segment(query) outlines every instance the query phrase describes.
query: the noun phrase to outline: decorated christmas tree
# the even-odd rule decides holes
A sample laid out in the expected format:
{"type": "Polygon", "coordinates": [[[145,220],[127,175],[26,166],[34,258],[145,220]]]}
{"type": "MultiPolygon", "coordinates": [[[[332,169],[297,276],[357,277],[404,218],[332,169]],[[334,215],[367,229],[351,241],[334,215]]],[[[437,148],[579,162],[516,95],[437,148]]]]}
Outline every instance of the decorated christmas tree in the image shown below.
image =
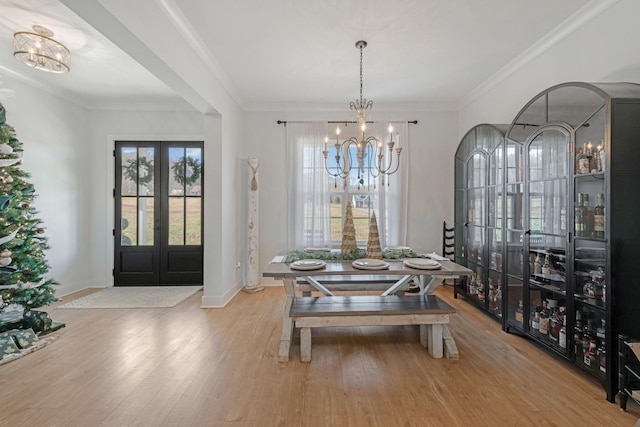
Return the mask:
{"type": "Polygon", "coordinates": [[[0,105],[0,311],[18,311],[24,315],[25,325],[33,328],[37,333],[45,330],[52,324],[46,313],[35,312],[30,309],[50,304],[56,300],[54,293],[57,282],[46,277],[49,267],[45,259],[45,251],[48,247],[41,220],[37,218],[37,212],[32,204],[36,196],[33,185],[28,182],[29,174],[21,169],[22,159],[22,144],[16,137],[14,129],[6,123],[4,106],[0,105]],[[25,321],[34,316],[39,317],[38,325],[25,321]]]}

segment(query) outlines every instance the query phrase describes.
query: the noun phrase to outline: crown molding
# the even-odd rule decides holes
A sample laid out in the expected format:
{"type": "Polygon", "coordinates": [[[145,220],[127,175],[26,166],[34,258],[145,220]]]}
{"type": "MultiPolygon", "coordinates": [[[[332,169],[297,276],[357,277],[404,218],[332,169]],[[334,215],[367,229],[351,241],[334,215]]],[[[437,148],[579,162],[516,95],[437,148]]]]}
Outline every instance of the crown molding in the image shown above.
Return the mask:
{"type": "MultiPolygon", "coordinates": [[[[322,112],[335,112],[350,113],[347,103],[252,103],[244,106],[243,110],[247,112],[311,112],[315,113],[322,112]]],[[[382,112],[389,113],[402,112],[400,113],[426,112],[457,111],[456,105],[446,103],[438,104],[416,103],[375,103],[373,114],[375,115],[382,112]]]]}
{"type": "Polygon", "coordinates": [[[471,91],[457,103],[457,110],[461,110],[497,85],[544,53],[576,31],[619,1],[620,0],[592,0],[585,5],[524,51],[471,91]]]}

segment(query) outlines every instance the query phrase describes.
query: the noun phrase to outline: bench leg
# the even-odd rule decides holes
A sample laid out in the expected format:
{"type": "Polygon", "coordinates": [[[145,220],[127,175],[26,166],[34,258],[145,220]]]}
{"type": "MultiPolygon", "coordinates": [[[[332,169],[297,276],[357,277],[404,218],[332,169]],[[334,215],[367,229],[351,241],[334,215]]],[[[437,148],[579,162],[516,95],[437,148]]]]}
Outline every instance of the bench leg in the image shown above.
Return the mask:
{"type": "Polygon", "coordinates": [[[442,325],[443,330],[443,334],[444,348],[445,357],[452,360],[459,360],[459,355],[456,343],[450,332],[448,325],[444,324],[446,325],[442,325]]]}
{"type": "Polygon", "coordinates": [[[311,362],[311,327],[301,327],[300,330],[300,337],[301,359],[302,362],[311,362]]]}
{"type": "Polygon", "coordinates": [[[443,329],[442,324],[432,324],[427,326],[428,333],[427,340],[427,345],[430,355],[434,358],[438,359],[443,357],[443,338],[442,331],[443,329]]]}

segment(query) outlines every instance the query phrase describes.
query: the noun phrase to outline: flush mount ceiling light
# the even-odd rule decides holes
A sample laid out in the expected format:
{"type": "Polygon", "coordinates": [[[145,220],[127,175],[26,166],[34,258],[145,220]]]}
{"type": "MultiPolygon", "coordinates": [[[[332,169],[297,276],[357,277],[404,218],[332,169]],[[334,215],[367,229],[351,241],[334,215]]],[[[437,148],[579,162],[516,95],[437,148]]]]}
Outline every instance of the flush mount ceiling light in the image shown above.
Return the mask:
{"type": "Polygon", "coordinates": [[[23,63],[30,67],[49,72],[56,73],[64,73],[70,71],[70,52],[66,47],[52,38],[54,34],[50,29],[37,25],[32,25],[33,32],[18,32],[14,34],[14,41],[13,45],[14,57],[23,63]]]}

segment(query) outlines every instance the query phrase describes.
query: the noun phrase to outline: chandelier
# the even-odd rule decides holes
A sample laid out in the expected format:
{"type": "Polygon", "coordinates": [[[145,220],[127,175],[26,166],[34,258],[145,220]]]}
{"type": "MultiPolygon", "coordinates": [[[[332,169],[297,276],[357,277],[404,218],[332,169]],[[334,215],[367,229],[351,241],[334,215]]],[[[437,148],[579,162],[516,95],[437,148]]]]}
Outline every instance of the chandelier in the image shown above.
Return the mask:
{"type": "Polygon", "coordinates": [[[32,26],[33,32],[18,32],[14,34],[13,50],[15,58],[30,67],[49,72],[56,73],[64,73],[70,71],[70,52],[66,47],[52,38],[54,33],[48,29],[38,25],[32,26]]]}
{"type": "MultiPolygon", "coordinates": [[[[383,141],[373,136],[365,134],[367,124],[366,111],[372,109],[373,101],[363,98],[363,50],[367,45],[367,41],[358,41],[355,46],[360,50],[360,98],[350,103],[350,109],[356,113],[356,122],[359,128],[359,137],[351,137],[343,141],[339,140],[340,130],[339,125],[336,129],[335,150],[335,165],[329,165],[329,149],[329,138],[325,136],[323,153],[326,172],[336,180],[340,179],[344,180],[346,186],[349,181],[352,168],[357,167],[357,178],[358,188],[365,184],[365,178],[367,174],[373,179],[374,185],[379,176],[383,186],[385,182],[385,176],[390,176],[399,169],[401,149],[398,133],[394,142],[393,138],[393,127],[389,125],[386,145],[387,149],[383,149],[383,141]],[[356,166],[352,164],[355,155],[356,166]]],[[[387,177],[387,186],[389,181],[387,177]]]]}

